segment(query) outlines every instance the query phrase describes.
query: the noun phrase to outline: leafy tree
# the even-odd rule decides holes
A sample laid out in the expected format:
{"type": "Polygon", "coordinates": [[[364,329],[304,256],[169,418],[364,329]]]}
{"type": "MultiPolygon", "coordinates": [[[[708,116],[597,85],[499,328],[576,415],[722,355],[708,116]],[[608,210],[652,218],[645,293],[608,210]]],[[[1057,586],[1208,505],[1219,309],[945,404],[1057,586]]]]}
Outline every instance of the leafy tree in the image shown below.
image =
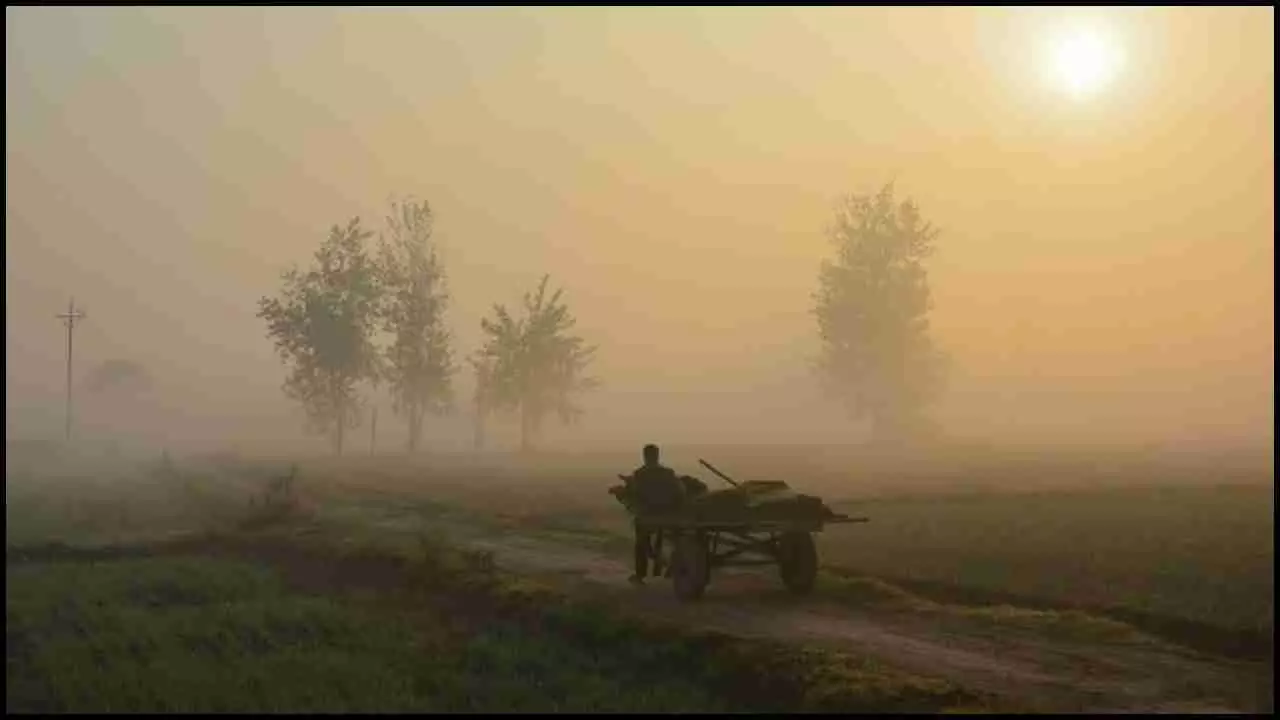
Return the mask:
{"type": "Polygon", "coordinates": [[[92,393],[113,393],[123,392],[134,393],[143,391],[151,387],[152,379],[146,368],[135,361],[120,359],[111,359],[96,366],[86,375],[86,387],[92,393]]]}
{"type": "Polygon", "coordinates": [[[345,429],[358,426],[360,417],[359,381],[376,379],[380,361],[372,341],[380,296],[379,273],[364,244],[371,234],[361,228],[358,216],[343,227],[336,224],[315,254],[313,267],[305,273],[294,267],[283,274],[280,296],[260,298],[257,316],[267,321],[268,333],[283,361],[290,367],[283,389],[287,396],[301,403],[307,414],[307,429],[316,432],[333,432],[334,450],[341,455],[345,429]]]}
{"type": "Polygon", "coordinates": [[[444,271],[431,239],[433,216],[428,202],[392,203],[392,213],[387,219],[388,236],[380,243],[380,262],[385,298],[382,308],[382,328],[392,334],[392,341],[386,352],[385,377],[389,383],[396,412],[408,418],[408,449],[415,450],[420,439],[424,415],[428,412],[439,415],[450,413],[453,403],[452,375],[455,371],[449,334],[443,319],[449,303],[444,271]]]}
{"type": "Polygon", "coordinates": [[[123,359],[110,359],[96,365],[86,374],[84,383],[87,396],[87,416],[96,421],[100,419],[106,421],[98,428],[117,439],[111,441],[114,446],[121,438],[130,437],[134,442],[154,432],[148,420],[158,420],[154,380],[146,367],[135,361],[123,359]]]}
{"type": "Polygon", "coordinates": [[[843,200],[828,233],[837,253],[834,261],[824,261],[820,271],[815,312],[823,345],[819,368],[830,390],[858,417],[869,420],[874,438],[903,437],[922,428],[926,420],[925,408],[941,388],[941,357],[931,341],[927,316],[932,304],[923,260],[932,252],[937,230],[922,218],[917,205],[911,200],[895,202],[893,184],[887,184],[876,195],[849,195],[843,200]]]}
{"type": "Polygon", "coordinates": [[[562,422],[571,423],[580,417],[582,411],[575,401],[577,395],[596,386],[596,381],[583,375],[596,349],[587,346],[582,338],[570,334],[576,322],[562,298],[563,289],[547,295],[548,276],[544,276],[536,292],[524,294],[524,315],[516,320],[504,305],[495,305],[493,318],[482,319],[481,324],[486,339],[477,359],[488,370],[484,375],[484,407],[518,412],[521,423],[521,448],[526,451],[532,448],[547,415],[554,412],[562,422]]]}

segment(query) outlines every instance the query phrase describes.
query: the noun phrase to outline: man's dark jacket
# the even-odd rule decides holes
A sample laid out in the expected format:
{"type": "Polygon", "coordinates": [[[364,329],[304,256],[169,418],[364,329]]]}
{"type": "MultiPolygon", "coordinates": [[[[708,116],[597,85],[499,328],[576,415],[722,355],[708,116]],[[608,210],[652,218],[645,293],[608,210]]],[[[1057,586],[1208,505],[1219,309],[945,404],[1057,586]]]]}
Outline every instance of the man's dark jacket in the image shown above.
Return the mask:
{"type": "Polygon", "coordinates": [[[664,466],[655,464],[642,466],[633,473],[628,485],[631,495],[635,500],[639,511],[647,514],[673,511],[679,507],[684,498],[684,486],[673,470],[664,466]]]}

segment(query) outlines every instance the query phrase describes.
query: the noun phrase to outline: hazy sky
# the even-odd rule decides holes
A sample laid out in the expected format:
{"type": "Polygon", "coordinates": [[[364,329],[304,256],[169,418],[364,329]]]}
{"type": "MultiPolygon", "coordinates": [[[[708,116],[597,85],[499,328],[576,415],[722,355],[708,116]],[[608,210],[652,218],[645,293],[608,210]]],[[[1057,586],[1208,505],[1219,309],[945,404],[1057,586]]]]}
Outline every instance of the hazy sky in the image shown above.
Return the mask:
{"type": "MultiPolygon", "coordinates": [[[[288,265],[306,261],[329,227],[358,214],[377,227],[393,194],[413,194],[433,203],[455,302],[450,320],[463,354],[476,347],[479,319],[496,302],[513,303],[546,272],[565,289],[585,335],[600,345],[588,425],[552,434],[556,443],[635,443],[651,439],[829,441],[851,432],[813,384],[806,364],[818,350],[811,298],[836,197],[893,180],[941,230],[931,272],[936,340],[953,358],[950,390],[938,413],[954,432],[980,436],[1164,443],[1273,442],[1274,9],[753,8],[721,9],[35,8],[6,9],[6,388],[8,429],[60,430],[66,333],[54,317],[73,293],[90,315],[76,337],[80,370],[109,358],[130,358],[150,366],[161,389],[144,425],[183,437],[201,433],[246,442],[299,437],[293,408],[279,393],[282,371],[254,311],[288,265]],[[1110,84],[1088,97],[1072,97],[1049,73],[1054,43],[1082,22],[1100,28],[1119,63],[1110,84]]],[[[465,416],[448,431],[465,438],[465,416]]]]}

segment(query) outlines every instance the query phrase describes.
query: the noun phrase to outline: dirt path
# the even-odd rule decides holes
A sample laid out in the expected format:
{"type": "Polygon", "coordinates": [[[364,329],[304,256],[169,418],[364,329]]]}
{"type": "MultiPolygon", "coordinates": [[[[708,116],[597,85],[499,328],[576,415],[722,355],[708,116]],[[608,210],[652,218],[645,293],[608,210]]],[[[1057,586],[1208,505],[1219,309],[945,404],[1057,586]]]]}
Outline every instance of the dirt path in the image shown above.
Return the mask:
{"type": "Polygon", "coordinates": [[[944,678],[1006,699],[1027,710],[1050,712],[1270,712],[1273,706],[1270,664],[1237,662],[1203,656],[1153,639],[1134,635],[1091,641],[1055,638],[1031,630],[975,620],[955,612],[901,612],[837,602],[818,592],[808,599],[788,596],[769,568],[753,571],[717,570],[702,602],[688,604],[676,602],[669,581],[653,580],[636,588],[627,584],[629,557],[587,536],[573,537],[534,530],[502,529],[437,516],[424,523],[423,517],[390,508],[375,512],[363,511],[362,520],[387,532],[417,533],[426,525],[462,546],[492,552],[499,566],[609,599],[622,607],[702,628],[745,636],[763,637],[839,649],[922,675],[944,678]]]}

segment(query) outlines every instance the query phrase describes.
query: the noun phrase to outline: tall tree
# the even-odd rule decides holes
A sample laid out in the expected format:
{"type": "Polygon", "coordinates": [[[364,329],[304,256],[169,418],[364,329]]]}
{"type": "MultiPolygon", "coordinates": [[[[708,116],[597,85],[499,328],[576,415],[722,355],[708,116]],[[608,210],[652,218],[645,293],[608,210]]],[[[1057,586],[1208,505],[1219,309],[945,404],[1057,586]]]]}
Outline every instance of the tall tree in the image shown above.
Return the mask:
{"type": "Polygon", "coordinates": [[[98,364],[86,374],[83,384],[86,391],[86,420],[107,436],[113,438],[112,445],[128,437],[129,444],[142,441],[144,437],[154,437],[157,431],[164,427],[160,409],[156,404],[155,384],[148,368],[133,360],[111,359],[98,364]]]}
{"type": "Polygon", "coordinates": [[[478,355],[478,362],[487,363],[486,388],[492,408],[518,412],[521,424],[521,450],[532,450],[546,417],[553,412],[564,424],[576,421],[583,411],[575,402],[579,394],[596,386],[596,381],[586,376],[585,371],[594,353],[581,337],[571,334],[576,322],[562,298],[563,290],[558,289],[548,297],[547,289],[549,277],[544,275],[535,293],[525,293],[523,301],[524,315],[517,320],[503,305],[495,305],[493,318],[482,319],[481,324],[486,340],[478,355]]]}
{"type": "Polygon", "coordinates": [[[358,426],[360,419],[359,382],[376,378],[380,364],[372,338],[376,325],[380,295],[379,274],[365,244],[372,234],[362,229],[357,216],[344,227],[333,225],[328,237],[315,253],[313,267],[304,273],[295,267],[282,274],[282,287],[279,296],[260,298],[258,316],[267,322],[268,334],[289,370],[283,387],[285,395],[301,403],[307,415],[307,429],[316,432],[332,432],[334,452],[342,454],[345,430],[358,426]]]}
{"type": "Polygon", "coordinates": [[[819,368],[828,387],[856,416],[869,420],[873,436],[881,440],[899,438],[922,428],[926,421],[926,408],[941,387],[941,356],[930,340],[928,318],[931,302],[924,261],[932,252],[937,230],[923,219],[916,204],[910,200],[896,202],[891,182],[874,195],[849,194],[840,205],[828,233],[837,257],[821,264],[815,312],[823,345],[819,368]]]}
{"type": "Polygon", "coordinates": [[[135,361],[119,359],[112,359],[95,366],[86,376],[86,389],[92,393],[116,393],[121,392],[134,393],[143,391],[152,386],[152,380],[150,374],[145,367],[135,361]]]}
{"type": "Polygon", "coordinates": [[[455,371],[450,338],[444,318],[449,302],[444,270],[432,240],[433,216],[429,203],[410,201],[402,203],[392,202],[392,213],[387,218],[387,234],[380,243],[380,266],[386,295],[382,308],[383,329],[393,336],[386,353],[385,376],[391,388],[395,411],[408,419],[408,449],[413,452],[419,444],[425,413],[442,415],[451,411],[453,404],[452,377],[455,371]]]}

